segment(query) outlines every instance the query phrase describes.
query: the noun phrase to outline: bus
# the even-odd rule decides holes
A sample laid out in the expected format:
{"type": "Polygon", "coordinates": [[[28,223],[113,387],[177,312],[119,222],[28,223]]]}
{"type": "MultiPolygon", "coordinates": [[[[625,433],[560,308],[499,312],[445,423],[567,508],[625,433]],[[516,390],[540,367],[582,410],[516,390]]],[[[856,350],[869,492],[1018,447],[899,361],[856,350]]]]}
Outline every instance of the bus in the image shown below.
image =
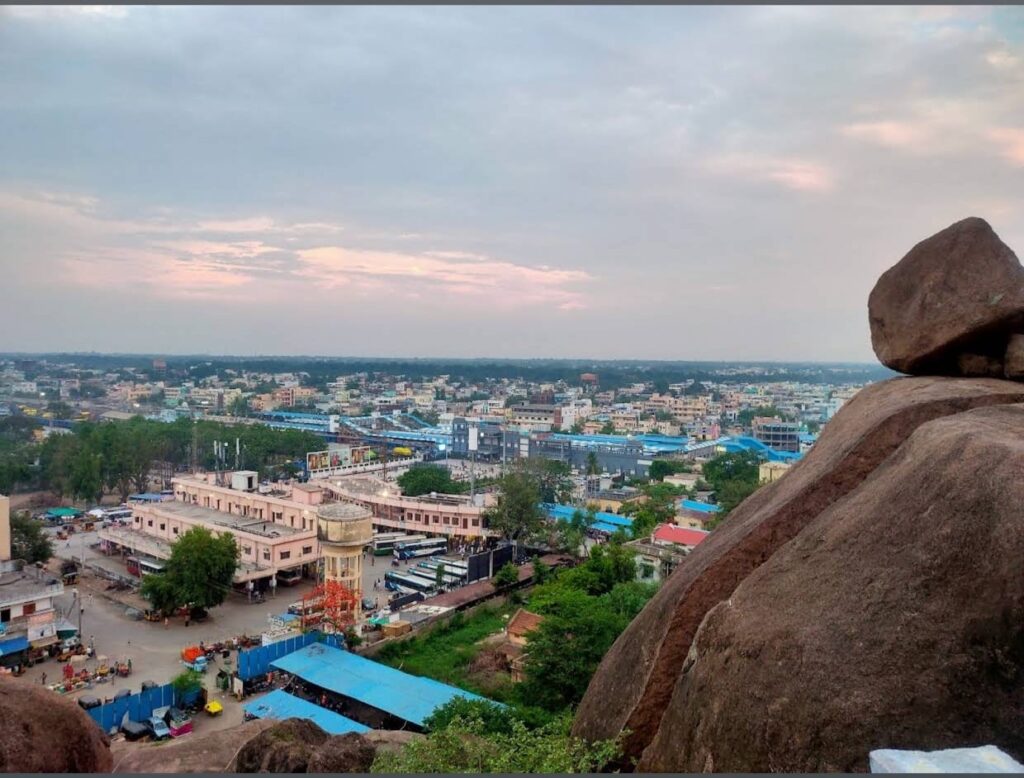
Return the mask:
{"type": "Polygon", "coordinates": [[[292,586],[301,582],[302,578],[302,573],[301,568],[290,568],[292,569],[278,571],[276,575],[277,583],[286,586],[292,586]]]}
{"type": "MultiPolygon", "coordinates": [[[[442,584],[448,587],[458,587],[465,583],[465,579],[456,573],[451,573],[445,570],[442,575],[442,584]]],[[[407,570],[407,573],[413,574],[431,581],[437,582],[437,568],[432,569],[428,568],[417,567],[407,570]]]]}
{"type": "Polygon", "coordinates": [[[445,562],[433,558],[429,560],[419,563],[415,569],[424,571],[428,574],[432,575],[436,575],[436,570],[443,565],[445,579],[450,582],[465,582],[467,575],[467,571],[451,567],[445,562]]]}
{"type": "Polygon", "coordinates": [[[399,543],[395,545],[394,555],[399,559],[404,560],[426,556],[431,556],[447,552],[448,540],[445,538],[433,538],[410,542],[399,543]]]}
{"type": "Polygon", "coordinates": [[[427,539],[426,535],[408,535],[404,533],[398,532],[396,533],[378,533],[373,536],[372,545],[372,553],[375,555],[393,555],[396,543],[413,542],[427,539]]]}
{"type": "Polygon", "coordinates": [[[385,588],[391,591],[406,593],[419,592],[419,593],[428,594],[433,592],[435,588],[434,583],[418,576],[411,576],[396,572],[390,571],[385,574],[385,588]]]}
{"type": "Polygon", "coordinates": [[[162,573],[166,567],[164,561],[135,557],[133,556],[126,559],[126,568],[129,573],[139,577],[143,577],[148,574],[162,573]]]}
{"type": "Polygon", "coordinates": [[[118,523],[125,523],[131,521],[133,514],[133,510],[126,508],[106,509],[103,514],[103,520],[118,523]]]}

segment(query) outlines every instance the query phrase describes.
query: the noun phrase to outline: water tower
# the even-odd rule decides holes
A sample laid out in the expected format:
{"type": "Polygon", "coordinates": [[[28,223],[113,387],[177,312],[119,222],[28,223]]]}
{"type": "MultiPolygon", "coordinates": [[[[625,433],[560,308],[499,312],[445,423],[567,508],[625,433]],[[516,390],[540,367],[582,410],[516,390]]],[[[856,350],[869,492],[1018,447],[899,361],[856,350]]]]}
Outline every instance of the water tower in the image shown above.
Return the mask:
{"type": "Polygon", "coordinates": [[[348,503],[330,503],[319,507],[317,513],[317,534],[321,545],[323,560],[323,579],[325,585],[334,582],[341,584],[355,596],[357,604],[362,602],[362,569],[363,549],[372,542],[372,511],[361,506],[348,503]]]}

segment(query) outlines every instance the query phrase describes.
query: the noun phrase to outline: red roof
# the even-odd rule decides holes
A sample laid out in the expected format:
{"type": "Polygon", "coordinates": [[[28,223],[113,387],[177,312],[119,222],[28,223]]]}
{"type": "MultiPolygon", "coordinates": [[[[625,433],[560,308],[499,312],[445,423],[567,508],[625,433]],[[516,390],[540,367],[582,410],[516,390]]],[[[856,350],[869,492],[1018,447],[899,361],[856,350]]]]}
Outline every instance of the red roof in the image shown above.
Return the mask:
{"type": "Polygon", "coordinates": [[[670,524],[661,524],[656,527],[652,536],[654,542],[669,543],[692,547],[696,546],[706,538],[710,533],[702,530],[681,527],[670,524]]]}

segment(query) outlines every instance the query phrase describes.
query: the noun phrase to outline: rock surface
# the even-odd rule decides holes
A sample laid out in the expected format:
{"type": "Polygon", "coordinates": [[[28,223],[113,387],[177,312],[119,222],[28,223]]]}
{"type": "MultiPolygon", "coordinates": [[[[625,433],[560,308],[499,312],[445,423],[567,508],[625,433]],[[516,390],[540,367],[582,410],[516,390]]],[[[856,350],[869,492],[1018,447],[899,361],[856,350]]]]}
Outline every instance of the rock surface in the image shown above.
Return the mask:
{"type": "Polygon", "coordinates": [[[331,737],[316,749],[308,763],[307,772],[312,773],[368,773],[375,757],[375,746],[360,734],[350,733],[331,737]]]}
{"type": "Polygon", "coordinates": [[[920,243],[880,277],[869,297],[869,318],[873,349],[881,362],[896,371],[916,375],[1002,375],[1001,365],[1010,334],[1024,332],[1024,270],[1012,250],[1004,244],[984,219],[968,218],[956,223],[920,243]],[[961,364],[963,354],[974,357],[961,364]]]}
{"type": "Polygon", "coordinates": [[[212,773],[227,772],[240,748],[259,733],[275,724],[273,720],[257,719],[226,729],[206,734],[190,735],[185,738],[159,743],[123,742],[114,744],[112,748],[114,755],[114,773],[125,774],[154,773],[212,773]]]}
{"type": "Polygon", "coordinates": [[[1024,479],[1024,405],[977,409],[927,423],[851,493],[827,509],[752,574],[731,595],[708,614],[695,639],[658,733],[637,767],[643,771],[819,772],[867,770],[869,751],[884,748],[932,750],[992,742],[1019,760],[1024,754],[1024,546],[1024,479]]]}
{"type": "Polygon", "coordinates": [[[78,705],[39,685],[5,677],[0,679],[0,772],[110,772],[112,764],[109,739],[78,705]]]}
{"type": "Polygon", "coordinates": [[[329,735],[316,724],[307,719],[291,718],[276,722],[252,738],[241,747],[228,771],[242,773],[252,773],[307,772],[308,764],[316,749],[329,739],[329,735]]]}
{"type": "Polygon", "coordinates": [[[762,488],[733,511],[729,519],[691,553],[614,644],[599,667],[578,710],[573,733],[591,740],[617,737],[625,728],[632,732],[625,742],[626,758],[638,758],[656,736],[697,629],[710,610],[733,595],[739,584],[832,504],[852,491],[923,423],[975,407],[1024,401],[1024,386],[1009,381],[944,378],[900,378],[865,387],[827,424],[813,450],[781,479],[762,488]]]}

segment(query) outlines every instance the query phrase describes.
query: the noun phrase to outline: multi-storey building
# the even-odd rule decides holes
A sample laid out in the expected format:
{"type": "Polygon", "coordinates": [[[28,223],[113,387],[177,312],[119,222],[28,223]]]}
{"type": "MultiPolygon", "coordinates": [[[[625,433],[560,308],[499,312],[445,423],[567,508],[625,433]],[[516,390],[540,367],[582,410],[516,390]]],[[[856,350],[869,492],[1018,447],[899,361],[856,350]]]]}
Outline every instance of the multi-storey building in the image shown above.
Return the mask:
{"type": "Polygon", "coordinates": [[[471,455],[470,444],[471,428],[475,426],[477,442],[476,458],[482,461],[498,462],[504,460],[511,461],[519,455],[521,435],[518,430],[508,430],[500,423],[486,420],[474,421],[459,416],[452,421],[452,456],[466,458],[471,455]]]}
{"type": "Polygon", "coordinates": [[[534,404],[525,403],[512,406],[509,421],[510,425],[526,430],[547,431],[560,429],[562,425],[561,408],[557,406],[548,404],[534,404]]]}
{"type": "Polygon", "coordinates": [[[784,422],[777,418],[755,417],[752,423],[753,436],[767,446],[778,451],[798,453],[800,449],[800,424],[793,422],[784,422]]]}

